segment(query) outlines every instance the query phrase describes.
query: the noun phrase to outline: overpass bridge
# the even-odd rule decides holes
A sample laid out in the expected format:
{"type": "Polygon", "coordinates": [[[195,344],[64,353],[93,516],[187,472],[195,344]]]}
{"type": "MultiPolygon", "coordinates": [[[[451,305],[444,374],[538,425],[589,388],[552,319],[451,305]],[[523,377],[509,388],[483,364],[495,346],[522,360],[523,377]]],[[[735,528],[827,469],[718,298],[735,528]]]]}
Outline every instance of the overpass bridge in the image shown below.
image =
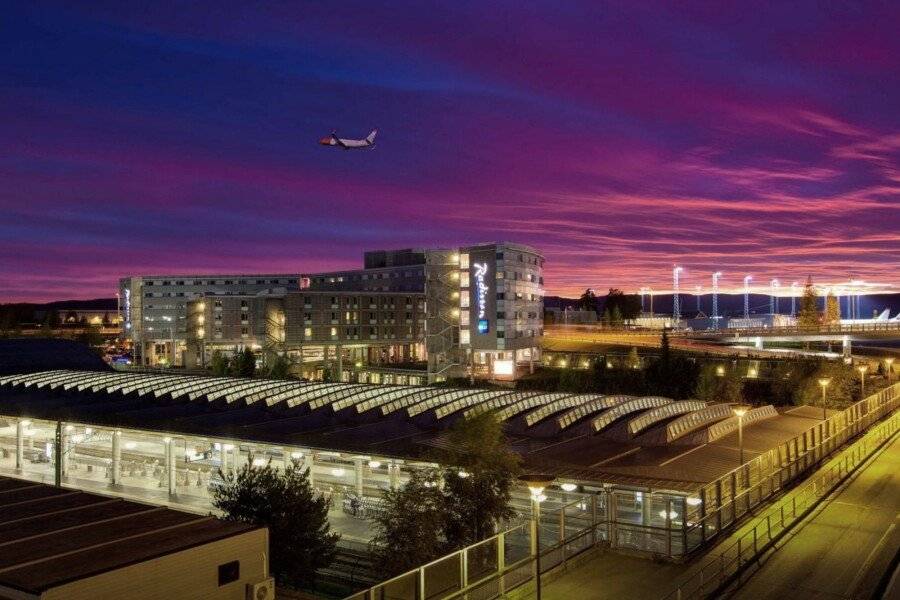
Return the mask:
{"type": "MultiPolygon", "coordinates": [[[[724,344],[751,344],[757,349],[763,349],[764,343],[785,343],[826,342],[841,343],[845,356],[850,356],[853,341],[886,340],[900,340],[900,321],[887,321],[883,322],[825,325],[810,327],[797,326],[740,328],[695,331],[683,329],[667,330],[673,347],[714,352],[724,344]]],[[[590,344],[626,345],[658,347],[661,331],[657,330],[604,327],[600,325],[554,325],[546,327],[544,336],[547,341],[565,341],[590,344]]]]}

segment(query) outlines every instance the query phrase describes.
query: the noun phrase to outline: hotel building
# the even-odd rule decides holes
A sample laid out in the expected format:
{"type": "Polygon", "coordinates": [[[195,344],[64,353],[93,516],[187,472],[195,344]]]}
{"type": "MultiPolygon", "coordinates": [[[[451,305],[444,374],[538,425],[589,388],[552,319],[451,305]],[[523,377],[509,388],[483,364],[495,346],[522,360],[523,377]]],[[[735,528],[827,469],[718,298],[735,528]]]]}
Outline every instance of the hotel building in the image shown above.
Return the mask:
{"type": "Polygon", "coordinates": [[[122,333],[125,340],[133,343],[136,364],[152,366],[161,365],[183,366],[187,337],[187,303],[208,295],[227,296],[250,296],[262,293],[281,293],[299,289],[299,274],[263,274],[259,275],[162,275],[127,277],[119,281],[119,302],[123,324],[122,333]]]}
{"type": "MultiPolygon", "coordinates": [[[[181,302],[165,300],[177,307],[162,315],[155,296],[142,295],[142,307],[131,306],[130,323],[141,322],[145,341],[149,335],[165,354],[172,341],[151,336],[155,331],[171,331],[167,317],[185,324],[174,344],[178,350],[176,362],[192,368],[205,366],[215,350],[229,354],[248,347],[266,357],[277,355],[287,356],[295,373],[305,378],[366,383],[420,384],[462,377],[512,380],[531,369],[539,357],[543,323],[543,257],[534,249],[516,244],[496,243],[448,249],[413,249],[365,252],[363,269],[299,275],[289,282],[286,276],[245,276],[231,278],[232,288],[198,291],[181,302]],[[279,286],[263,285],[255,289],[238,288],[234,281],[250,281],[275,279],[279,286]],[[145,305],[153,301],[153,314],[145,305]]],[[[153,278],[153,293],[172,292],[153,278]]],[[[167,283],[195,278],[167,278],[167,283]]]]}

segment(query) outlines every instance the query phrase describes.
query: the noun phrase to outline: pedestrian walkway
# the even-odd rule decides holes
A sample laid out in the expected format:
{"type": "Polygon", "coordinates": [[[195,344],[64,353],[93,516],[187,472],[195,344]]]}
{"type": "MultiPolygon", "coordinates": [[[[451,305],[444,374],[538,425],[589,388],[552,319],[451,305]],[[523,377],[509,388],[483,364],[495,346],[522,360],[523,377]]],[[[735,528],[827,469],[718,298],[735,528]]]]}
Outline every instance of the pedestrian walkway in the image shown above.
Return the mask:
{"type": "Polygon", "coordinates": [[[777,552],[771,554],[760,569],[731,597],[741,599],[755,599],[795,597],[870,598],[900,547],[900,439],[896,439],[841,489],[834,494],[777,546],[777,552]]]}
{"type": "MultiPolygon", "coordinates": [[[[630,600],[642,600],[665,597],[675,589],[680,581],[686,580],[703,567],[719,559],[720,551],[733,545],[757,525],[755,518],[751,517],[741,526],[713,546],[701,557],[687,564],[661,563],[608,551],[599,551],[592,557],[547,580],[542,589],[543,600],[563,600],[571,598],[630,600]]],[[[825,462],[818,472],[825,472],[844,460],[847,450],[844,450],[825,462]]],[[[779,504],[790,501],[802,491],[802,485],[789,491],[777,500],[779,504]]],[[[764,514],[772,504],[768,503],[757,508],[758,514],[764,514]]],[[[533,597],[527,593],[520,598],[533,597]]]]}

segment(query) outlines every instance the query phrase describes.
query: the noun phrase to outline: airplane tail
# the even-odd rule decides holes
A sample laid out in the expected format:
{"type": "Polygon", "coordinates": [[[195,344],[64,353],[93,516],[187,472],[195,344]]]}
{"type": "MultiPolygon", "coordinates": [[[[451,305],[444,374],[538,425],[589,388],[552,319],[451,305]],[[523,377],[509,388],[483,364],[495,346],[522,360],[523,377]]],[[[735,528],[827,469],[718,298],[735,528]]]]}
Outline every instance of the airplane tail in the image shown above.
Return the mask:
{"type": "Polygon", "coordinates": [[[377,133],[377,129],[375,129],[365,138],[366,140],[369,144],[373,144],[377,133]]]}

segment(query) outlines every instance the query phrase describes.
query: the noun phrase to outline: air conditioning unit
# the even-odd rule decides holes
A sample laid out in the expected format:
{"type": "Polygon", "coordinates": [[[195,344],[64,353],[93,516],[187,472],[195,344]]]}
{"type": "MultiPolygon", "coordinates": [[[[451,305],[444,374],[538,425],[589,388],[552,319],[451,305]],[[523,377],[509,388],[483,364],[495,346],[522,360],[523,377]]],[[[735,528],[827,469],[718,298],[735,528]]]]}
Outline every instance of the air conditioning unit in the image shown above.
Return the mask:
{"type": "Polygon", "coordinates": [[[275,600],[275,583],[274,578],[270,577],[259,582],[251,584],[247,584],[246,589],[246,600],[275,600]]]}

